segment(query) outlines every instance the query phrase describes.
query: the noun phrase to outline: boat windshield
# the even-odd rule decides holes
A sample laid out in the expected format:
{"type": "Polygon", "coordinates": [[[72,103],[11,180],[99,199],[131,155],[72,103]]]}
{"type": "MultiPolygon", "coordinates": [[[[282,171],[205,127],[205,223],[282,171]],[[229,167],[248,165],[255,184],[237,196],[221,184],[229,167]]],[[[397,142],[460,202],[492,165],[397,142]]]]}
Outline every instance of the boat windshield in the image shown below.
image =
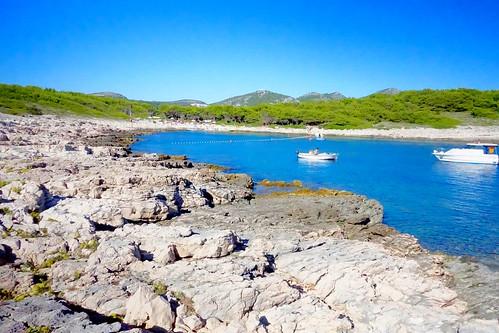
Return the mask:
{"type": "Polygon", "coordinates": [[[499,153],[499,149],[497,144],[487,143],[483,144],[479,143],[468,143],[466,146],[466,148],[471,149],[482,149],[484,154],[490,155],[491,154],[497,154],[499,153]]]}
{"type": "Polygon", "coordinates": [[[496,146],[486,146],[482,147],[484,148],[484,153],[487,154],[497,154],[498,152],[498,147],[496,146]]]}

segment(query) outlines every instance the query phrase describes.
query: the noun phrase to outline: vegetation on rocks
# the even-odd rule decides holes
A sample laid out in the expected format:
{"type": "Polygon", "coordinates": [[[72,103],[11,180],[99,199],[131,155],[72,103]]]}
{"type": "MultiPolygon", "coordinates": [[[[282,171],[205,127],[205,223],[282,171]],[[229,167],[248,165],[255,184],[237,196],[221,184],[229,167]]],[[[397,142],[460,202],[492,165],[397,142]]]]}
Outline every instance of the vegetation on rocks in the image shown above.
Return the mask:
{"type": "Polygon", "coordinates": [[[272,181],[267,179],[263,179],[259,184],[259,185],[267,187],[303,187],[303,183],[302,182],[298,180],[294,180],[290,182],[280,181],[272,181]]]}
{"type": "Polygon", "coordinates": [[[53,331],[47,326],[30,326],[26,329],[26,333],[49,333],[53,331]]]}
{"type": "Polygon", "coordinates": [[[58,261],[67,260],[70,258],[69,253],[65,251],[60,251],[55,254],[55,255],[48,258],[41,264],[39,268],[49,268],[58,261]]]}
{"type": "Polygon", "coordinates": [[[97,240],[93,239],[85,242],[81,242],[79,245],[79,248],[83,250],[90,250],[91,252],[95,252],[99,244],[99,243],[97,240]]]}
{"type": "Polygon", "coordinates": [[[12,212],[10,208],[8,207],[3,207],[1,208],[0,209],[0,214],[3,215],[8,215],[12,214],[12,212]]]}
{"type": "Polygon", "coordinates": [[[22,189],[19,187],[13,187],[12,186],[11,191],[17,194],[20,194],[22,189]]]}
{"type": "MultiPolygon", "coordinates": [[[[38,237],[40,236],[44,236],[43,232],[41,233],[40,233],[36,231],[28,231],[21,229],[13,229],[13,227],[9,227],[2,232],[2,238],[6,238],[10,236],[14,236],[25,239],[38,237]]],[[[0,208],[0,212],[4,215],[12,214],[12,211],[7,207],[3,207],[5,208],[0,208]]]]}
{"type": "Polygon", "coordinates": [[[14,295],[12,291],[11,290],[7,290],[2,288],[0,288],[0,301],[2,301],[9,300],[14,298],[14,295]]]}
{"type": "Polygon", "coordinates": [[[38,223],[40,220],[40,213],[37,211],[33,211],[29,213],[32,218],[34,223],[38,223]]]}
{"type": "Polygon", "coordinates": [[[109,314],[109,318],[115,321],[122,322],[123,322],[124,316],[114,313],[113,312],[110,316],[109,314]]]}
{"type": "Polygon", "coordinates": [[[10,297],[4,299],[7,300],[13,299],[14,301],[19,302],[30,296],[39,296],[45,294],[54,294],[51,288],[51,284],[46,275],[44,274],[40,274],[36,273],[34,276],[34,283],[31,287],[30,291],[25,293],[14,294],[12,291],[5,295],[10,297]]]}
{"type": "Polygon", "coordinates": [[[78,271],[74,271],[73,276],[74,280],[79,280],[81,278],[82,274],[82,272],[77,270],[78,271]]]}
{"type": "Polygon", "coordinates": [[[5,186],[10,183],[10,181],[2,180],[0,180],[0,188],[5,186]]]}
{"type": "Polygon", "coordinates": [[[353,195],[353,193],[347,191],[323,188],[319,189],[299,188],[291,191],[278,191],[269,193],[264,195],[265,196],[273,197],[288,196],[318,196],[325,197],[332,196],[353,195]]]}
{"type": "Polygon", "coordinates": [[[167,293],[168,289],[167,285],[160,281],[155,281],[153,285],[153,291],[158,295],[163,295],[167,293]]]}

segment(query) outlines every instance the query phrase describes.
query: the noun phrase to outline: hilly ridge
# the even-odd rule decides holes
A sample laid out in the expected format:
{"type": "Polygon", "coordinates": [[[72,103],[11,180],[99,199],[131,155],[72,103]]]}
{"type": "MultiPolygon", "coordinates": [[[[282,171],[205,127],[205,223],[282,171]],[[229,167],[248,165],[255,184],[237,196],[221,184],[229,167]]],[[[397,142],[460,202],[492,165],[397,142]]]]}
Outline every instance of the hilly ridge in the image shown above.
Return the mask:
{"type": "Polygon", "coordinates": [[[312,92],[301,96],[297,98],[297,100],[302,101],[315,101],[334,100],[338,100],[346,98],[347,97],[338,92],[326,93],[322,93],[312,92]]]}
{"type": "Polygon", "coordinates": [[[121,94],[113,92],[97,92],[95,93],[91,93],[87,95],[89,95],[101,97],[109,97],[123,99],[127,99],[127,97],[121,94]]]}
{"type": "MultiPolygon", "coordinates": [[[[198,99],[183,99],[171,101],[152,101],[138,100],[138,102],[143,102],[152,104],[158,106],[164,104],[171,104],[185,106],[189,106],[204,107],[210,105],[252,106],[263,104],[290,103],[297,102],[311,102],[333,100],[339,100],[347,98],[347,97],[339,92],[324,93],[312,92],[305,94],[295,98],[291,96],[267,90],[257,90],[257,91],[230,97],[218,102],[212,103],[210,104],[198,99]]],[[[127,99],[124,95],[113,92],[99,92],[90,94],[89,95],[104,97],[109,97],[127,99]]],[[[400,93],[401,91],[395,88],[388,88],[372,93],[375,94],[379,94],[394,95],[400,93]]]]}
{"type": "Polygon", "coordinates": [[[159,103],[166,104],[171,104],[187,106],[207,106],[208,104],[203,101],[195,99],[180,99],[180,100],[161,102],[159,103]]]}
{"type": "Polygon", "coordinates": [[[337,100],[346,98],[344,95],[338,92],[326,93],[322,93],[312,92],[295,98],[291,96],[266,90],[257,90],[257,91],[241,95],[228,98],[212,104],[213,105],[221,105],[244,106],[253,106],[261,104],[266,104],[287,103],[307,101],[314,101],[337,100]]]}
{"type": "Polygon", "coordinates": [[[402,91],[396,88],[387,88],[382,90],[381,90],[374,93],[375,94],[395,95],[400,93],[402,91]]]}
{"type": "Polygon", "coordinates": [[[252,106],[260,104],[273,103],[280,103],[291,102],[295,100],[293,97],[282,94],[277,93],[267,90],[258,90],[254,92],[228,98],[218,102],[212,104],[215,105],[221,105],[244,106],[252,106]]]}

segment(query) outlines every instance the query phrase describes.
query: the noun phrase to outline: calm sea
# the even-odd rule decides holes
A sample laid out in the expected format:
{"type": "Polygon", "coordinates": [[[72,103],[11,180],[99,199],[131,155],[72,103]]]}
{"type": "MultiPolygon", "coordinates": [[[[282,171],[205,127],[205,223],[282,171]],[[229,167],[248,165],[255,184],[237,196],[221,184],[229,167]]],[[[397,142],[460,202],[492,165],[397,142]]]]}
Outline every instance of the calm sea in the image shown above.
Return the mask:
{"type": "Polygon", "coordinates": [[[214,133],[186,131],[175,131],[142,136],[132,147],[133,151],[173,154],[184,154],[194,161],[218,164],[231,168],[231,172],[249,173],[256,181],[266,179],[290,181],[296,179],[311,187],[325,187],[348,190],[379,200],[385,208],[385,223],[403,232],[415,235],[426,248],[451,254],[476,256],[497,263],[499,256],[499,166],[439,162],[431,154],[433,149],[441,147],[446,148],[462,145],[446,143],[334,138],[321,141],[305,139],[282,140],[285,136],[274,135],[214,133]],[[340,153],[337,162],[309,162],[296,159],[296,150],[304,151],[318,147],[321,151],[340,153]]]}

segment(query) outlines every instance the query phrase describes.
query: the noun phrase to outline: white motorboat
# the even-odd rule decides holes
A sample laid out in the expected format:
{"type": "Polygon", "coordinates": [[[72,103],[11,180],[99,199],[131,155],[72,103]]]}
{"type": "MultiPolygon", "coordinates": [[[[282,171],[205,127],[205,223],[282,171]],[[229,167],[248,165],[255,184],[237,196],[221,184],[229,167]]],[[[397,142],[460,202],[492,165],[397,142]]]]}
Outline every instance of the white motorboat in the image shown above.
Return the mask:
{"type": "Polygon", "coordinates": [[[338,156],[338,154],[334,153],[320,153],[318,149],[313,149],[315,150],[311,150],[308,152],[298,152],[297,154],[298,158],[310,160],[336,160],[338,156]]]}
{"type": "Polygon", "coordinates": [[[434,150],[433,154],[437,159],[441,161],[452,162],[469,163],[488,164],[492,164],[496,165],[499,164],[499,148],[497,144],[485,143],[468,143],[465,148],[453,148],[447,151],[441,150],[434,150]]]}

